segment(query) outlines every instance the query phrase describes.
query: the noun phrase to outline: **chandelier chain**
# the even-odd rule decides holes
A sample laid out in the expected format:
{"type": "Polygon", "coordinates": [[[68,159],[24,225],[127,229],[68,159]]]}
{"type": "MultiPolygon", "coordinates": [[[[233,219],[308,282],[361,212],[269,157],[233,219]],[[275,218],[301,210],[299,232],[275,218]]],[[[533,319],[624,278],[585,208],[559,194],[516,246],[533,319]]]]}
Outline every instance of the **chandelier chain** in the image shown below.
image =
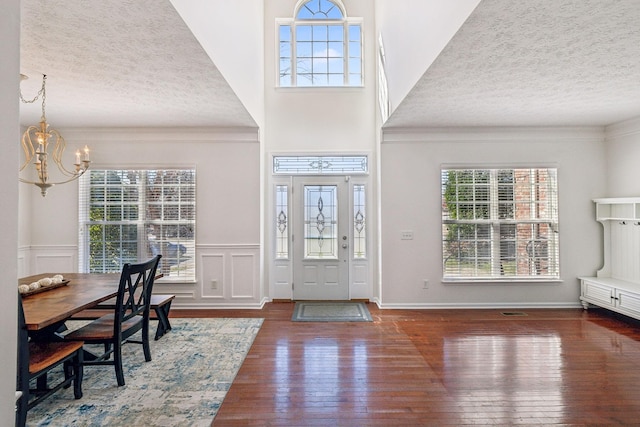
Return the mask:
{"type": "Polygon", "coordinates": [[[47,76],[43,74],[43,77],[41,89],[39,90],[34,98],[30,100],[26,100],[23,96],[20,87],[19,90],[19,94],[20,100],[24,103],[33,103],[38,100],[42,95],[42,120],[46,119],[45,114],[46,93],[45,86],[46,78],[47,76]]]}

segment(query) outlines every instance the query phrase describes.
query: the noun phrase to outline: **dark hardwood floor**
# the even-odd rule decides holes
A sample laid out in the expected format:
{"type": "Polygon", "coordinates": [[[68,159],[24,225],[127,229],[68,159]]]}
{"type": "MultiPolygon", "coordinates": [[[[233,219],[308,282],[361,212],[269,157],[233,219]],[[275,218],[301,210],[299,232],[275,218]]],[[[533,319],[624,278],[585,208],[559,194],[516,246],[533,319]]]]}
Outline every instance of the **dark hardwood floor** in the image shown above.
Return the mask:
{"type": "Polygon", "coordinates": [[[368,305],[374,321],[370,323],[330,323],[290,322],[294,303],[270,303],[262,310],[242,310],[172,311],[172,317],[264,317],[265,321],[212,425],[225,426],[485,426],[503,425],[624,426],[640,425],[640,322],[599,309],[584,311],[580,309],[456,310],[380,310],[373,304],[368,305]]]}

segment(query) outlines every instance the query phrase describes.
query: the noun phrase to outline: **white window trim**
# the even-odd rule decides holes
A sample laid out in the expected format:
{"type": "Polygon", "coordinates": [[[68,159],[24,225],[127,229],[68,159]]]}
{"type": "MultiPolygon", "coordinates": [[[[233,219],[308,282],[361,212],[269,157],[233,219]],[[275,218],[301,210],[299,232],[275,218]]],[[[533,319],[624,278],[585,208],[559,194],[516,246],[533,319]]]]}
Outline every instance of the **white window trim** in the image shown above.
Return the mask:
{"type": "MultiPolygon", "coordinates": [[[[109,165],[109,166],[99,164],[92,168],[94,170],[111,170],[115,171],[130,170],[143,170],[147,171],[154,170],[192,170],[196,172],[195,195],[196,208],[195,233],[197,233],[197,207],[198,177],[196,165],[192,164],[178,164],[170,166],[157,164],[138,165],[136,164],[125,164],[118,166],[109,165]]],[[[86,236],[87,231],[86,224],[89,219],[82,216],[82,212],[78,212],[79,216],[79,232],[78,236],[79,242],[79,250],[78,263],[80,271],[88,271],[88,262],[87,257],[89,240],[86,236]]],[[[176,284],[191,284],[196,283],[198,279],[197,264],[194,252],[194,262],[196,262],[193,278],[169,277],[164,277],[156,279],[155,283],[176,284]]],[[[85,196],[82,196],[83,188],[89,178],[91,174],[87,174],[78,179],[78,188],[80,197],[78,203],[79,210],[85,209],[79,205],[83,200],[85,196]]],[[[197,241],[194,237],[194,251],[197,251],[197,241]]]]}
{"type": "Polygon", "coordinates": [[[275,154],[271,155],[272,175],[290,176],[301,176],[306,175],[310,176],[331,175],[336,175],[340,176],[347,175],[352,176],[369,175],[370,171],[370,156],[367,154],[316,154],[309,153],[305,154],[294,155],[282,154],[275,154]],[[301,170],[285,170],[277,171],[275,164],[277,159],[290,159],[305,158],[317,160],[336,158],[348,158],[346,157],[360,158],[364,159],[366,163],[365,170],[330,170],[326,171],[319,168],[316,170],[308,169],[303,171],[301,170]]]}
{"type": "MultiPolygon", "coordinates": [[[[520,284],[524,284],[528,283],[535,284],[556,284],[564,282],[561,277],[560,245],[558,239],[558,246],[556,255],[557,259],[557,274],[555,277],[551,276],[509,276],[501,277],[497,276],[475,277],[453,276],[444,276],[445,271],[444,264],[442,264],[442,283],[448,285],[466,285],[489,284],[500,284],[507,285],[511,283],[520,284]]],[[[524,169],[556,169],[556,181],[555,185],[556,199],[556,211],[559,203],[558,196],[559,192],[558,171],[558,165],[554,164],[542,164],[534,165],[517,163],[508,165],[500,164],[473,165],[465,164],[442,164],[440,167],[440,177],[444,170],[486,170],[503,169],[507,170],[524,169]]],[[[441,243],[443,236],[442,226],[445,224],[442,220],[442,208],[440,209],[441,243]]],[[[441,255],[440,259],[443,263],[445,258],[443,246],[441,244],[441,255]]],[[[559,228],[559,216],[557,211],[555,226],[559,228]]],[[[443,203],[442,194],[440,194],[440,203],[443,203]]],[[[556,233],[560,232],[556,227],[556,233]]],[[[439,184],[442,185],[441,178],[439,184]]]]}
{"type": "Polygon", "coordinates": [[[285,90],[312,90],[335,89],[363,89],[365,85],[365,45],[364,41],[365,31],[364,19],[360,17],[350,18],[344,12],[342,20],[297,20],[295,17],[299,8],[296,6],[294,18],[276,18],[275,39],[275,88],[285,90]],[[297,58],[295,42],[295,28],[298,23],[305,25],[323,25],[342,23],[345,34],[345,56],[342,58],[345,63],[345,71],[343,75],[344,84],[341,86],[334,85],[318,86],[311,85],[307,86],[297,86],[296,68],[293,63],[291,72],[292,83],[289,87],[280,85],[280,28],[283,24],[291,26],[292,34],[291,48],[292,62],[297,58]],[[348,38],[349,25],[359,25],[361,30],[360,42],[361,62],[361,85],[347,85],[349,77],[349,69],[347,63],[349,59],[348,38]]]}

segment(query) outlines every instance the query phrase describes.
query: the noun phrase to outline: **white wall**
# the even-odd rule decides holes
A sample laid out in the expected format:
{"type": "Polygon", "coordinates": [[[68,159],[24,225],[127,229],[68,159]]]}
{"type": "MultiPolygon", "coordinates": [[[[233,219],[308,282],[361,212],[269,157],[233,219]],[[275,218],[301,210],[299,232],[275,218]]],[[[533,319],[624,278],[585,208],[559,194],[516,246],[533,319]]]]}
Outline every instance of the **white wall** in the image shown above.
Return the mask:
{"type": "Polygon", "coordinates": [[[603,195],[606,188],[605,154],[604,135],[601,129],[532,129],[493,130],[474,129],[438,132],[386,132],[383,137],[381,157],[382,199],[382,307],[523,307],[578,306],[579,285],[576,277],[583,275],[593,275],[602,262],[602,230],[595,220],[592,198],[603,195]],[[562,283],[490,284],[442,284],[440,169],[442,164],[507,166],[530,165],[550,165],[558,168],[560,255],[562,283]],[[414,240],[400,240],[401,231],[413,230],[414,240]],[[429,289],[422,289],[425,278],[429,281],[429,289]]]}
{"type": "MultiPolygon", "coordinates": [[[[159,291],[177,293],[175,306],[202,307],[233,304],[244,307],[258,307],[264,296],[259,283],[260,199],[259,177],[260,163],[260,146],[256,129],[92,129],[60,129],[71,151],[87,143],[91,147],[92,168],[111,167],[195,167],[197,180],[197,207],[196,252],[197,284],[165,284],[158,282],[156,287],[159,291]],[[210,280],[215,280],[219,283],[214,290],[210,280]]],[[[28,258],[29,273],[77,271],[78,213],[78,184],[75,182],[53,187],[44,199],[34,187],[22,191],[31,198],[31,210],[20,213],[31,225],[31,239],[28,258]]]]}
{"type": "Polygon", "coordinates": [[[293,16],[295,1],[289,0],[271,0],[265,3],[265,112],[266,116],[265,143],[267,151],[283,151],[304,152],[373,150],[375,146],[376,83],[375,64],[375,28],[373,10],[368,2],[354,1],[343,1],[349,16],[364,18],[365,64],[365,88],[277,88],[277,45],[275,18],[289,18],[293,16]]]}
{"type": "Polygon", "coordinates": [[[264,117],[263,76],[263,0],[199,0],[171,0],[171,2],[232,88],[259,126],[262,126],[264,117]]]}
{"type": "Polygon", "coordinates": [[[640,160],[640,117],[607,127],[607,186],[606,190],[600,197],[640,197],[640,167],[637,165],[640,160]]]}
{"type": "Polygon", "coordinates": [[[0,425],[13,426],[15,401],[15,383],[17,315],[17,281],[18,213],[18,190],[17,171],[19,148],[19,103],[17,95],[20,80],[19,59],[20,2],[16,0],[3,0],[0,18],[0,55],[1,59],[0,72],[0,144],[2,151],[0,158],[0,169],[3,179],[0,188],[0,198],[4,204],[0,212],[0,222],[2,226],[2,244],[0,248],[0,268],[5,279],[0,287],[0,321],[1,327],[0,340],[3,344],[0,348],[0,364],[5,368],[0,371],[0,425]]]}
{"type": "Polygon", "coordinates": [[[385,69],[387,75],[391,105],[391,111],[395,110],[419,79],[427,70],[481,0],[375,0],[377,30],[382,36],[387,60],[385,69]]]}
{"type": "MultiPolygon", "coordinates": [[[[265,62],[265,102],[264,155],[265,167],[264,178],[266,203],[264,256],[265,260],[265,274],[274,289],[274,274],[270,269],[273,259],[273,215],[269,215],[273,209],[273,182],[271,160],[272,154],[331,153],[356,153],[369,155],[370,174],[368,178],[371,194],[375,194],[374,187],[376,173],[376,123],[375,24],[374,12],[370,2],[351,0],[343,1],[348,17],[363,18],[364,46],[364,88],[277,88],[277,48],[276,18],[292,18],[297,1],[289,0],[271,0],[265,3],[265,38],[264,42],[265,62]]],[[[376,228],[375,201],[372,196],[367,226],[371,234],[371,254],[375,252],[376,243],[373,234],[376,228]]],[[[291,297],[290,289],[287,294],[272,293],[271,298],[286,299],[291,297]]],[[[375,263],[375,256],[371,256],[370,267],[375,263]]],[[[368,281],[374,280],[370,271],[368,281]]]]}

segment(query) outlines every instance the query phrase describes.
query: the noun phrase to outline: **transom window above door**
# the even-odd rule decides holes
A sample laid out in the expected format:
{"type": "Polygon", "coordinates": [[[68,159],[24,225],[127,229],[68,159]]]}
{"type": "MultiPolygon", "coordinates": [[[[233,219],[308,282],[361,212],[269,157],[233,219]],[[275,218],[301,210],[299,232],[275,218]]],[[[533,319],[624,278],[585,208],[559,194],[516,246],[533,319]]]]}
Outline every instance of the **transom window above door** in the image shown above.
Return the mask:
{"type": "Polygon", "coordinates": [[[278,155],[273,157],[273,174],[296,175],[341,175],[345,174],[354,175],[368,174],[368,157],[365,155],[340,155],[326,156],[322,155],[318,156],[307,155],[295,156],[282,156],[278,155]]]}
{"type": "Polygon", "coordinates": [[[279,46],[279,79],[278,83],[280,87],[340,87],[344,86],[357,87],[363,85],[362,28],[362,19],[347,18],[345,8],[339,1],[321,0],[310,0],[299,4],[292,19],[282,19],[277,22],[279,46]]]}

